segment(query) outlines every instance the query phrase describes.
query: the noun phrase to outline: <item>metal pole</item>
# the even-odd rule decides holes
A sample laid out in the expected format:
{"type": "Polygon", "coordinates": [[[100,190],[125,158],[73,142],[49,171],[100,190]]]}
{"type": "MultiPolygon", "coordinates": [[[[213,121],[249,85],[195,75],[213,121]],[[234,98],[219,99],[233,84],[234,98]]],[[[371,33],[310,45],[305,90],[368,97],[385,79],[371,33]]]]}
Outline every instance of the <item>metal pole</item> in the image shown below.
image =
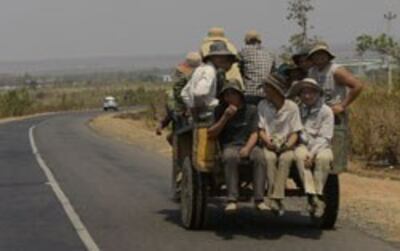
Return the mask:
{"type": "MultiPolygon", "coordinates": [[[[393,78],[392,73],[391,56],[389,55],[387,55],[386,60],[387,60],[388,70],[388,93],[391,94],[393,89],[393,78]]],[[[390,37],[391,31],[391,21],[397,18],[397,14],[394,13],[390,11],[386,14],[384,14],[384,17],[387,21],[386,34],[389,38],[390,37]]]]}

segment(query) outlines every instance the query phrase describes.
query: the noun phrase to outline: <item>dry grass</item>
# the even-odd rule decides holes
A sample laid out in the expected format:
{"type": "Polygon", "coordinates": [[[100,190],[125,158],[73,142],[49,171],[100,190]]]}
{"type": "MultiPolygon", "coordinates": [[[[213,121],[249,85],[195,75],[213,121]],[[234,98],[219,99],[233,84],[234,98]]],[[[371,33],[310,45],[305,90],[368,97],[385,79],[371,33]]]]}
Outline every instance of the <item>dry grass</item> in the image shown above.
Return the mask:
{"type": "Polygon", "coordinates": [[[351,111],[350,123],[352,144],[352,153],[370,162],[383,161],[393,165],[398,164],[397,158],[400,156],[400,118],[399,114],[400,108],[400,89],[389,95],[384,87],[367,87],[359,99],[353,104],[351,111]]]}

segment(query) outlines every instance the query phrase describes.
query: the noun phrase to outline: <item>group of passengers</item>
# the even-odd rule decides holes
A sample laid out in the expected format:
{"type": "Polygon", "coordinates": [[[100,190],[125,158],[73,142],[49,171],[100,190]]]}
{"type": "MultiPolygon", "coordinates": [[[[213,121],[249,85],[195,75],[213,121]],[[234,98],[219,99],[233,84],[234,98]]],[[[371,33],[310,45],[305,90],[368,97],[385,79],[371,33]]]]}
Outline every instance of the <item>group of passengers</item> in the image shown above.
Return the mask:
{"type": "MultiPolygon", "coordinates": [[[[362,83],[344,68],[334,63],[335,56],[325,43],[319,42],[302,49],[291,58],[293,62],[276,67],[276,57],[263,46],[260,34],[255,31],[248,32],[245,37],[245,46],[239,53],[235,47],[225,36],[222,28],[212,28],[201,46],[200,53],[189,53],[185,62],[177,67],[178,80],[174,86],[173,95],[175,102],[174,110],[181,114],[212,115],[212,123],[208,130],[208,136],[219,141],[221,148],[228,199],[225,211],[232,212],[238,210],[239,188],[239,168],[242,160],[247,159],[252,162],[253,184],[255,209],[262,211],[271,210],[279,215],[283,215],[286,184],[291,166],[296,163],[305,192],[308,197],[310,214],[321,215],[324,210],[323,190],[333,163],[332,143],[335,125],[347,125],[347,108],[355,100],[362,90],[362,83]],[[269,204],[264,201],[266,184],[269,204]]],[[[165,122],[158,130],[165,126],[165,122]]]]}

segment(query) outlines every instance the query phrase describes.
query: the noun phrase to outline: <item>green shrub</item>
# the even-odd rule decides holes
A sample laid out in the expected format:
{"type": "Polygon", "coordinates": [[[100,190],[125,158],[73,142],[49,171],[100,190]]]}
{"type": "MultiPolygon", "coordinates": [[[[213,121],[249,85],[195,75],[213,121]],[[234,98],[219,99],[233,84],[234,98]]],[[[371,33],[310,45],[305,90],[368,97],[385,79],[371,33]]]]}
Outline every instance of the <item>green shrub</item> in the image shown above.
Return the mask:
{"type": "Polygon", "coordinates": [[[29,113],[33,100],[32,100],[28,90],[26,89],[18,89],[20,90],[15,90],[9,91],[0,95],[0,113],[2,117],[20,116],[29,113]]]}

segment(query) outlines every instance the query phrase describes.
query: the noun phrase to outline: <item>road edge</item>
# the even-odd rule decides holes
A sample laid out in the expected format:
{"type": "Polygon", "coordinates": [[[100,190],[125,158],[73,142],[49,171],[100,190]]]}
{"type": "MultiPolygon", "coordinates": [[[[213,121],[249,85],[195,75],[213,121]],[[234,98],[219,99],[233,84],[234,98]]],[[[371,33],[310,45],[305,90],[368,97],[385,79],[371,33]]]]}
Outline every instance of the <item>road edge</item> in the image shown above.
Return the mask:
{"type": "Polygon", "coordinates": [[[84,224],[75,210],[70,201],[61,188],[54,175],[45,162],[41,156],[36,144],[34,137],[34,131],[36,127],[35,125],[29,128],[29,139],[32,151],[40,167],[46,176],[48,180],[48,184],[50,185],[58,200],[61,204],[66,214],[78,235],[81,240],[88,251],[101,251],[97,245],[84,224]]]}

